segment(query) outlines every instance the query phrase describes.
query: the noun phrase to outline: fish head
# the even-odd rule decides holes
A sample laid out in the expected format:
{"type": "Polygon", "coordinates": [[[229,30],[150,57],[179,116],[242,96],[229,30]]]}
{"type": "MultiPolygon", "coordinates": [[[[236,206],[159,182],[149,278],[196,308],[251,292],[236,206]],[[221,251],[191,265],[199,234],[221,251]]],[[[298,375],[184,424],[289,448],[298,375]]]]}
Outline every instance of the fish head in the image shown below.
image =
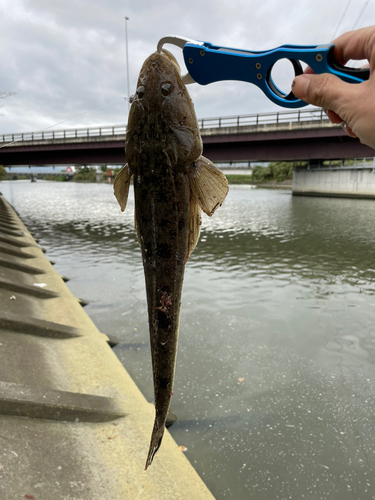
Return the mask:
{"type": "Polygon", "coordinates": [[[126,155],[129,165],[133,167],[137,160],[137,155],[157,149],[165,156],[172,167],[189,165],[198,159],[202,151],[202,143],[193,103],[183,82],[178,62],[171,53],[163,49],[161,53],[156,52],[147,58],[142,67],[138,80],[136,93],[132,100],[132,104],[129,116],[126,143],[126,155]]]}

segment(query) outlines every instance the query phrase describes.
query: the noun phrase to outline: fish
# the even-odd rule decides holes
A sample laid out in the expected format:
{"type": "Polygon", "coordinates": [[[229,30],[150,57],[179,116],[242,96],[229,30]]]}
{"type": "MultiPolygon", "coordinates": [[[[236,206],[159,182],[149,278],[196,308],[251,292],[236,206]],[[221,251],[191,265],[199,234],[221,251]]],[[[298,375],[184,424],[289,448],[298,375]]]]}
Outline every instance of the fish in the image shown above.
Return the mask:
{"type": "Polygon", "coordinates": [[[203,147],[193,103],[183,82],[178,62],[170,52],[164,49],[151,54],[145,61],[139,75],[136,92],[132,97],[125,142],[125,157],[127,162],[117,175],[114,184],[114,193],[122,211],[126,208],[130,183],[133,177],[135,208],[135,227],[142,255],[146,288],[154,388],[155,418],[145,470],[150,466],[161,444],[173,389],[179,328],[180,307],[185,265],[198,241],[201,224],[201,210],[211,216],[223,202],[228,192],[228,184],[225,175],[209,160],[201,155],[203,147]]]}

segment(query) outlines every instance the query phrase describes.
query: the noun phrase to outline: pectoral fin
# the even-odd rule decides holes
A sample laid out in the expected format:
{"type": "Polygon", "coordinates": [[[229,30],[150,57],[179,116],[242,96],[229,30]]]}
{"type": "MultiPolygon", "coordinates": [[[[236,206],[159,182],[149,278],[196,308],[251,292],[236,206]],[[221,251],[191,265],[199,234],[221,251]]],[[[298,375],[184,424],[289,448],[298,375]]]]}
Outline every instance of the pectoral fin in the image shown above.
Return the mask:
{"type": "Polygon", "coordinates": [[[189,222],[189,232],[188,245],[186,257],[186,262],[187,262],[197,243],[199,238],[200,230],[201,222],[202,224],[201,217],[201,210],[199,205],[193,193],[191,193],[190,205],[189,222]]]}
{"type": "Polygon", "coordinates": [[[122,213],[125,209],[127,204],[130,182],[130,178],[131,180],[132,173],[128,164],[126,164],[120,171],[117,175],[114,182],[114,193],[117,200],[120,206],[122,213]]]}
{"type": "Polygon", "coordinates": [[[201,155],[198,160],[188,167],[188,173],[191,189],[201,208],[207,215],[212,216],[215,211],[223,202],[228,192],[228,183],[224,174],[211,161],[201,155]]]}

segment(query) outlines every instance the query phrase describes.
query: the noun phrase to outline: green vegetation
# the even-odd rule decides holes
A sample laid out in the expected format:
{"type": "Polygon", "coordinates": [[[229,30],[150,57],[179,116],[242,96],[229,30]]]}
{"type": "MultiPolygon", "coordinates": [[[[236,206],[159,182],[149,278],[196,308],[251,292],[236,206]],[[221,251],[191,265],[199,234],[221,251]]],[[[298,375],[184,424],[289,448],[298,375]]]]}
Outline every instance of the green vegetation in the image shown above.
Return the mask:
{"type": "Polygon", "coordinates": [[[252,176],[252,181],[258,183],[262,183],[271,181],[278,182],[282,182],[286,180],[291,180],[293,176],[293,168],[296,166],[305,166],[307,162],[271,162],[267,167],[257,166],[254,167],[252,176]]]}
{"type": "Polygon", "coordinates": [[[248,184],[253,183],[251,175],[242,174],[228,174],[226,176],[229,184],[248,184]]]}
{"type": "Polygon", "coordinates": [[[31,179],[26,174],[16,173],[15,173],[9,172],[11,173],[7,173],[7,180],[24,180],[31,179]]]}
{"type": "Polygon", "coordinates": [[[96,182],[96,171],[95,169],[91,169],[87,167],[82,167],[75,173],[73,177],[73,181],[88,182],[96,182]]]}
{"type": "Polygon", "coordinates": [[[354,165],[361,166],[359,165],[364,165],[368,167],[372,167],[374,161],[372,157],[370,158],[358,158],[356,159],[352,158],[348,158],[343,161],[341,160],[326,160],[322,162],[321,166],[326,167],[342,167],[340,166],[349,167],[354,165]]]}
{"type": "Polygon", "coordinates": [[[63,174],[59,175],[49,175],[47,174],[43,176],[43,180],[55,181],[59,182],[63,182],[68,181],[68,180],[67,176],[63,174]]]}
{"type": "Polygon", "coordinates": [[[261,184],[271,182],[282,182],[286,180],[291,180],[293,176],[293,168],[296,166],[305,166],[307,162],[271,162],[265,167],[258,165],[256,165],[253,169],[252,175],[234,175],[230,174],[226,176],[229,184],[261,184]]]}
{"type": "Polygon", "coordinates": [[[3,166],[1,164],[0,167],[0,180],[5,179],[7,175],[7,174],[3,166]]]}
{"type": "Polygon", "coordinates": [[[273,175],[271,164],[266,167],[263,167],[258,165],[253,168],[253,172],[252,173],[251,178],[253,182],[262,183],[274,180],[273,175]]]}

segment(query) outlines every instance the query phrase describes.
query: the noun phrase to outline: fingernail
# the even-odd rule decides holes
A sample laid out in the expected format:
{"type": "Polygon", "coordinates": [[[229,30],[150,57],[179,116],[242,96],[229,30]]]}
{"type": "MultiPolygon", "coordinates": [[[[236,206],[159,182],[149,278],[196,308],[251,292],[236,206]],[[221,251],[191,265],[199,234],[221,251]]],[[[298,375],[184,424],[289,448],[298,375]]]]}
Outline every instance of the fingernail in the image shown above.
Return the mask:
{"type": "Polygon", "coordinates": [[[299,98],[302,99],[307,96],[308,90],[310,83],[310,75],[299,75],[299,76],[295,78],[292,84],[292,90],[294,95],[299,98]]]}

